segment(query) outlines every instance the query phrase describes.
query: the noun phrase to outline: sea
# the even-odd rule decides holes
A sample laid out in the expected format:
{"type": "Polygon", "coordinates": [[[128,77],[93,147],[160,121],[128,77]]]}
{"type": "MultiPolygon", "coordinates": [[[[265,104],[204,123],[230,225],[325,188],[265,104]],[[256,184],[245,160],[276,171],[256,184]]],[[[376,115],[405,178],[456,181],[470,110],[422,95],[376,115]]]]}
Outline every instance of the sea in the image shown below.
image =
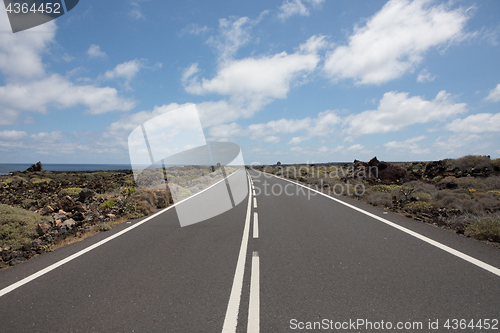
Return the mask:
{"type": "MultiPolygon", "coordinates": [[[[130,170],[132,169],[130,164],[43,164],[42,166],[44,171],[59,171],[63,172],[80,171],[107,171],[126,170],[130,170]]],[[[7,175],[13,172],[18,171],[24,171],[29,168],[33,164],[0,164],[0,175],[7,175]]]]}

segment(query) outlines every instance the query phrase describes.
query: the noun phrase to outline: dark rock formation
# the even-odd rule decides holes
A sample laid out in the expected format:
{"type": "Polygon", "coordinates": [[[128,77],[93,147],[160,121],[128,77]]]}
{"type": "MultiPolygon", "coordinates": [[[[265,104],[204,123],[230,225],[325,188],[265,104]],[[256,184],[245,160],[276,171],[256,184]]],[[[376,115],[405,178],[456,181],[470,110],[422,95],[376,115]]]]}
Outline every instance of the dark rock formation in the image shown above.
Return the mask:
{"type": "Polygon", "coordinates": [[[39,162],[30,166],[25,172],[42,172],[43,170],[42,164],[39,160],[39,162]]]}

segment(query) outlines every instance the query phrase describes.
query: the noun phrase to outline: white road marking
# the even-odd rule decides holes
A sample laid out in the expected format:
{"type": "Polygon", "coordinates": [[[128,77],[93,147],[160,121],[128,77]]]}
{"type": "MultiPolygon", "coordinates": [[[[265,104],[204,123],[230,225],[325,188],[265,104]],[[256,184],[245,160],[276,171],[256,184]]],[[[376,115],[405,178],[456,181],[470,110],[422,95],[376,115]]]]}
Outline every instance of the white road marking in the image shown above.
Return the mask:
{"type": "MultiPolygon", "coordinates": [[[[136,223],[125,229],[113,235],[74,254],[51,265],[19,281],[1,290],[0,291],[0,297],[32,281],[69,262],[102,245],[126,233],[156,217],[171,209],[185,201],[190,199],[209,189],[225,180],[226,179],[222,179],[204,190],[199,192],[172,205],[155,214],[148,217],[141,221],[136,223]]],[[[238,171],[227,177],[228,178],[237,173],[238,171]]],[[[250,192],[248,197],[251,197],[250,192]]]]}
{"type": "Polygon", "coordinates": [[[298,186],[301,186],[311,191],[315,192],[341,204],[353,209],[361,213],[371,217],[408,234],[438,248],[464,260],[469,262],[494,274],[500,277],[500,269],[472,257],[466,254],[440,243],[420,234],[399,225],[376,215],[363,210],[364,209],[359,208],[328,195],[324,193],[310,188],[301,184],[273,175],[271,175],[277,178],[294,184],[298,186]]]}
{"type": "Polygon", "coordinates": [[[250,290],[249,303],[248,318],[247,329],[247,333],[259,333],[260,329],[260,269],[259,256],[258,252],[253,252],[252,262],[251,277],[250,290]]]}
{"type": "Polygon", "coordinates": [[[250,223],[251,211],[251,201],[252,197],[250,193],[248,195],[248,202],[247,211],[243,235],[238,259],[229,300],[225,318],[223,326],[222,333],[235,333],[236,330],[242,290],[247,249],[248,247],[250,223]]]}
{"type": "Polygon", "coordinates": [[[253,190],[253,195],[256,196],[256,193],[254,189],[253,190]]]}
{"type": "Polygon", "coordinates": [[[258,226],[258,213],[256,212],[254,212],[253,230],[253,238],[257,238],[259,237],[258,226]]]}
{"type": "Polygon", "coordinates": [[[255,197],[254,198],[254,208],[257,208],[257,201],[255,197]]]}

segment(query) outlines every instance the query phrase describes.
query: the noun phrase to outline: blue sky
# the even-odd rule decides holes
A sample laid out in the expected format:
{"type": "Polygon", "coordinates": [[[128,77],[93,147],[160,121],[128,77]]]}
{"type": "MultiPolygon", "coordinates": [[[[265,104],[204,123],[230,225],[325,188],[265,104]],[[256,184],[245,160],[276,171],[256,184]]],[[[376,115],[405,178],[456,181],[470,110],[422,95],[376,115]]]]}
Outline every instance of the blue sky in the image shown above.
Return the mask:
{"type": "Polygon", "coordinates": [[[162,1],[158,0],[112,1],[82,0],[72,11],[56,20],[12,35],[5,10],[0,9],[0,163],[33,163],[39,160],[45,163],[129,163],[127,137],[139,124],[189,103],[196,103],[206,138],[212,141],[229,141],[240,145],[246,163],[286,163],[367,160],[374,156],[387,161],[433,160],[472,154],[500,156],[500,2],[495,0],[473,1],[347,1],[313,0],[247,1],[162,1]]]}

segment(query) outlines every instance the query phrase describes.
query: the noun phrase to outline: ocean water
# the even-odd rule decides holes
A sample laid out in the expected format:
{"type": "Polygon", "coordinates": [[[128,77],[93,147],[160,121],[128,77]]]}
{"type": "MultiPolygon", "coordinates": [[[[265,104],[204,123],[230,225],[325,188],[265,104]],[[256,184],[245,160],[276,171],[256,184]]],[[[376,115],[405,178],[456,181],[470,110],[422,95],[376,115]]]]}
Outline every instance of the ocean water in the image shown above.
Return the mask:
{"type": "MultiPolygon", "coordinates": [[[[46,171],[61,171],[65,172],[76,171],[104,171],[127,170],[131,170],[131,164],[42,164],[43,170],[46,171]]],[[[0,164],[0,175],[4,175],[16,171],[24,171],[33,164],[0,164]]]]}

